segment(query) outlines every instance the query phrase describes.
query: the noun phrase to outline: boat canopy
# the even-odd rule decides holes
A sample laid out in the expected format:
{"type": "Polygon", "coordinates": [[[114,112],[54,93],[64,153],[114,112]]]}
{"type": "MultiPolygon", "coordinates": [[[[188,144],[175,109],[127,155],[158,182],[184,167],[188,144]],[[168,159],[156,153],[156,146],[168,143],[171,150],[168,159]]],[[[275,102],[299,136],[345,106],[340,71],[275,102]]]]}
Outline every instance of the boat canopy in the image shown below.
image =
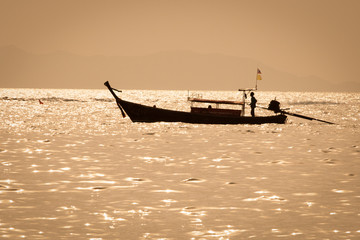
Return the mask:
{"type": "Polygon", "coordinates": [[[194,98],[188,98],[188,101],[193,102],[210,103],[221,104],[238,105],[244,105],[244,102],[237,101],[221,100],[212,100],[208,99],[194,98]]]}
{"type": "Polygon", "coordinates": [[[255,91],[258,89],[250,88],[246,88],[242,89],[238,89],[238,91],[255,91]]]}

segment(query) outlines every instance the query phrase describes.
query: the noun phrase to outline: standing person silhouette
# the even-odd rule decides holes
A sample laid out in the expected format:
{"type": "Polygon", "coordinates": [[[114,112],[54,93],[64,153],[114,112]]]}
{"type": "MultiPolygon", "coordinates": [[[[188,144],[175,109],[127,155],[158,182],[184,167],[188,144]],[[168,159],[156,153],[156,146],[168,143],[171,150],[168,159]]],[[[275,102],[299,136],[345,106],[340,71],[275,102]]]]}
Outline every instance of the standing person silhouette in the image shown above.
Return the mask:
{"type": "Polygon", "coordinates": [[[251,110],[251,116],[254,117],[255,117],[255,110],[257,101],[255,97],[254,98],[254,93],[252,92],[250,93],[251,99],[251,104],[250,102],[251,110]]]}

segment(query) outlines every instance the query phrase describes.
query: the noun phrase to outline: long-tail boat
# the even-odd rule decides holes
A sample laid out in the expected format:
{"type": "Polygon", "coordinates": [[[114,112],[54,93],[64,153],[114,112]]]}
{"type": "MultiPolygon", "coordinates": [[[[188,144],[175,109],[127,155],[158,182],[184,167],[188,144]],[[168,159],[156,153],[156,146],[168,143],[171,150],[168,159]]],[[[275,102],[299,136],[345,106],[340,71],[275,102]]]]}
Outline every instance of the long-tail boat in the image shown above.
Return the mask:
{"type": "Polygon", "coordinates": [[[286,122],[287,116],[280,112],[277,114],[269,116],[245,116],[245,92],[252,89],[238,89],[243,92],[243,97],[242,101],[214,100],[188,97],[188,101],[191,102],[191,108],[190,112],[171,110],[159,108],[155,106],[148,106],[123,100],[116,95],[114,91],[115,89],[111,87],[108,81],[103,84],[109,89],[109,90],[115,99],[118,106],[124,118],[127,114],[132,122],[179,122],[199,124],[261,124],[272,123],[283,124],[286,122]],[[216,104],[215,109],[210,105],[207,107],[196,107],[192,105],[195,103],[201,103],[216,104]],[[235,105],[240,106],[241,109],[232,109],[220,108],[219,105],[235,105]]]}

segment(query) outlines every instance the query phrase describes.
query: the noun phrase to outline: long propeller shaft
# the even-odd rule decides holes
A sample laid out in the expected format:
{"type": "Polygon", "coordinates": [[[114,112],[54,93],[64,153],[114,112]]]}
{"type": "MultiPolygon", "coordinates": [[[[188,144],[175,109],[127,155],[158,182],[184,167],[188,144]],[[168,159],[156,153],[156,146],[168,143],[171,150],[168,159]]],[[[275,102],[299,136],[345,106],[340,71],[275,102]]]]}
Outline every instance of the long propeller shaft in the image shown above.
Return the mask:
{"type": "MultiPolygon", "coordinates": [[[[327,121],[311,117],[303,115],[297,114],[298,113],[293,113],[282,110],[280,110],[279,113],[280,113],[292,116],[301,118],[309,120],[313,120],[329,124],[336,124],[328,121],[327,121]]],[[[259,108],[271,111],[274,111],[272,110],[271,110],[265,107],[259,107],[258,105],[259,108]]]]}

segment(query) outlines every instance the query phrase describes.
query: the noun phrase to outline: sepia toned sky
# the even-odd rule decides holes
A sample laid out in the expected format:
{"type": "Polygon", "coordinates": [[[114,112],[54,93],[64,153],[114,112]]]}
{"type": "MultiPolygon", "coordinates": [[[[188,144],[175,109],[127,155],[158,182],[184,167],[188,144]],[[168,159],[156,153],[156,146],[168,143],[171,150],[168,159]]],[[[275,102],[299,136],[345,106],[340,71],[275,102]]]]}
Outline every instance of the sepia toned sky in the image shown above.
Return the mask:
{"type": "Polygon", "coordinates": [[[33,53],[42,54],[63,51],[81,55],[138,56],[165,51],[189,50],[201,53],[217,53],[252,59],[280,70],[300,76],[316,76],[333,83],[339,83],[347,81],[360,82],[357,71],[360,66],[360,0],[354,0],[30,0],[0,0],[0,47],[11,45],[33,53]]]}

